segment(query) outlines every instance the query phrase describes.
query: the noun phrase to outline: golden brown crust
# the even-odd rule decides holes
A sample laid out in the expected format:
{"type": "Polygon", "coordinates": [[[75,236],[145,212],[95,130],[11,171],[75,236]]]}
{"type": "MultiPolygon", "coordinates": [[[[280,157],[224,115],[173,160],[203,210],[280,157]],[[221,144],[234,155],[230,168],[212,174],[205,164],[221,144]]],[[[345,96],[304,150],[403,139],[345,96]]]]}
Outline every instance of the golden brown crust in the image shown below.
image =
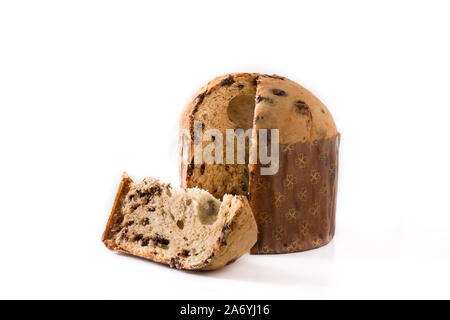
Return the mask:
{"type": "Polygon", "coordinates": [[[240,78],[248,78],[257,80],[257,87],[256,98],[257,106],[255,110],[255,128],[276,128],[280,130],[280,143],[288,143],[305,142],[326,139],[337,136],[338,132],[332,116],[324,104],[314,95],[308,90],[290,79],[276,75],[269,75],[254,73],[235,73],[217,77],[209,82],[198,90],[189,101],[186,105],[181,114],[179,125],[181,129],[185,129],[192,133],[195,116],[205,98],[214,90],[222,86],[222,83],[228,79],[232,79],[236,81],[240,78]],[[285,95],[274,94],[273,89],[285,91],[285,95]],[[259,120],[257,116],[262,116],[265,120],[259,120]],[[261,100],[258,103],[258,96],[261,100]]]}
{"type": "Polygon", "coordinates": [[[290,144],[300,142],[307,142],[326,139],[337,136],[338,132],[333,119],[330,113],[323,103],[309,91],[300,85],[289,79],[280,77],[270,77],[262,75],[258,79],[256,96],[255,121],[255,129],[279,129],[280,139],[280,144],[290,144]]]}
{"type": "Polygon", "coordinates": [[[102,236],[102,240],[105,246],[112,250],[115,250],[116,246],[114,239],[114,237],[118,230],[114,230],[122,221],[123,217],[121,211],[125,198],[130,189],[130,187],[133,181],[126,173],[123,173],[121,182],[117,191],[112,209],[109,217],[107,222],[105,230],[102,236]]]}

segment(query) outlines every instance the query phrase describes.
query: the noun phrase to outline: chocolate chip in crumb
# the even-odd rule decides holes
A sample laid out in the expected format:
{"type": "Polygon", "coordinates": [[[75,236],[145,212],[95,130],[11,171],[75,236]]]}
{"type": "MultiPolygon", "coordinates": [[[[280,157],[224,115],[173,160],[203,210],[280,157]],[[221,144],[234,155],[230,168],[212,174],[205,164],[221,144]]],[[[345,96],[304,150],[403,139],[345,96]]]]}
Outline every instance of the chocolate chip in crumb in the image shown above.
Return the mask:
{"type": "Polygon", "coordinates": [[[232,85],[235,81],[233,77],[231,76],[229,76],[229,77],[223,80],[222,79],[221,86],[228,86],[232,85]]]}
{"type": "Polygon", "coordinates": [[[203,163],[200,168],[200,174],[202,174],[203,175],[205,171],[205,164],[203,163]]]}
{"type": "Polygon", "coordinates": [[[141,223],[142,226],[145,226],[149,224],[150,223],[149,218],[145,217],[147,218],[143,218],[140,223],[141,223]]]}
{"type": "Polygon", "coordinates": [[[161,196],[161,188],[158,186],[154,186],[146,190],[137,190],[137,192],[138,196],[142,198],[143,197],[152,197],[155,195],[159,196],[160,194],[161,196]]]}
{"type": "Polygon", "coordinates": [[[178,269],[182,269],[183,265],[181,263],[179,258],[178,257],[175,257],[171,258],[169,266],[173,268],[174,267],[178,269]]]}
{"type": "Polygon", "coordinates": [[[229,223],[225,223],[222,229],[224,231],[230,230],[231,228],[230,224],[229,223]]]}
{"type": "Polygon", "coordinates": [[[138,204],[134,204],[134,205],[130,207],[130,213],[134,212],[140,205],[138,204]]]}
{"type": "Polygon", "coordinates": [[[143,235],[142,234],[138,234],[134,236],[133,241],[138,242],[136,241],[140,241],[143,237],[143,235]]]}
{"type": "Polygon", "coordinates": [[[230,224],[226,222],[222,229],[222,233],[221,237],[219,241],[222,246],[226,246],[227,244],[226,239],[228,232],[231,228],[230,224]]]}
{"type": "Polygon", "coordinates": [[[179,253],[178,254],[179,256],[184,257],[189,257],[190,253],[190,251],[186,249],[184,249],[179,253]]]}
{"type": "Polygon", "coordinates": [[[287,93],[284,91],[280,89],[273,89],[272,92],[274,95],[279,96],[287,96],[287,93]]]}
{"type": "Polygon", "coordinates": [[[169,240],[162,237],[158,235],[157,235],[152,239],[154,244],[157,245],[165,246],[169,245],[170,241],[169,240]]]}
{"type": "Polygon", "coordinates": [[[141,242],[141,246],[148,246],[149,242],[150,239],[148,237],[144,237],[146,238],[143,238],[141,242]]]}
{"type": "Polygon", "coordinates": [[[124,228],[120,237],[120,240],[124,241],[122,240],[128,241],[128,228],[124,228]]]}

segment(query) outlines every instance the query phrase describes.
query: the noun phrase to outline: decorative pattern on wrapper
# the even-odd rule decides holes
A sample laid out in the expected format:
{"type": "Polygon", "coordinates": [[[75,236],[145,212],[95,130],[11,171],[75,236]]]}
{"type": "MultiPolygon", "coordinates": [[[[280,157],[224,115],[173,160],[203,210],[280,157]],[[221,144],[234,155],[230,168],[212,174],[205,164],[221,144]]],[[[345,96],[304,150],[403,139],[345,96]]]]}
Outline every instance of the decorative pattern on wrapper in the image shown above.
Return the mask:
{"type": "Polygon", "coordinates": [[[278,173],[274,175],[260,175],[261,164],[250,165],[250,204],[258,224],[258,241],[251,251],[251,254],[285,253],[308,250],[325,245],[331,241],[335,232],[335,220],[337,185],[338,159],[338,152],[340,136],[334,138],[320,141],[284,145],[280,145],[280,165],[278,173]]]}

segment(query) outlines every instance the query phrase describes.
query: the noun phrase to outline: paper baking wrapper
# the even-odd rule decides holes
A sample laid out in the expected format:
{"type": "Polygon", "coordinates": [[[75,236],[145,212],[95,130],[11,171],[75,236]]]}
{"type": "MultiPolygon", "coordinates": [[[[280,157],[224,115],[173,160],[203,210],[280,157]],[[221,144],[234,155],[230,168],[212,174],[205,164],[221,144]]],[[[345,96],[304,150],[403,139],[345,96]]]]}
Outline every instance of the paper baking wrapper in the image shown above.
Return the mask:
{"type": "Polygon", "coordinates": [[[337,185],[338,163],[338,151],[340,140],[340,136],[330,139],[306,143],[300,143],[285,145],[281,145],[279,154],[280,164],[278,173],[274,175],[260,175],[261,165],[257,164],[250,167],[250,203],[258,225],[258,241],[251,251],[252,254],[284,253],[308,250],[322,246],[331,241],[335,232],[335,220],[337,185]]]}

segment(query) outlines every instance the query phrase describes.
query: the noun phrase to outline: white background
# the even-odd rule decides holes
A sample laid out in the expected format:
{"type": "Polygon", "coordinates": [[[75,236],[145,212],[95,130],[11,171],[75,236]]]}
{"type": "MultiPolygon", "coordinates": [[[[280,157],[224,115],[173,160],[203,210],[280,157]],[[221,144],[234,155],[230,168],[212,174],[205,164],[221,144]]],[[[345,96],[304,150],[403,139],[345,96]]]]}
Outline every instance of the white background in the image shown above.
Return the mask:
{"type": "Polygon", "coordinates": [[[221,299],[369,298],[450,298],[450,216],[449,203],[450,155],[449,151],[450,81],[450,4],[446,1],[211,1],[3,1],[0,5],[0,163],[2,172],[0,186],[0,298],[129,298],[146,299],[195,298],[221,299]],[[336,237],[330,245],[310,252],[270,256],[245,256],[234,264],[215,272],[197,273],[174,270],[162,265],[108,251],[100,241],[122,171],[127,171],[136,181],[148,175],[178,184],[177,157],[177,129],[180,110],[196,89],[216,76],[232,72],[258,72],[284,75],[308,88],[326,104],[334,116],[342,137],[340,162],[336,237]]]}

